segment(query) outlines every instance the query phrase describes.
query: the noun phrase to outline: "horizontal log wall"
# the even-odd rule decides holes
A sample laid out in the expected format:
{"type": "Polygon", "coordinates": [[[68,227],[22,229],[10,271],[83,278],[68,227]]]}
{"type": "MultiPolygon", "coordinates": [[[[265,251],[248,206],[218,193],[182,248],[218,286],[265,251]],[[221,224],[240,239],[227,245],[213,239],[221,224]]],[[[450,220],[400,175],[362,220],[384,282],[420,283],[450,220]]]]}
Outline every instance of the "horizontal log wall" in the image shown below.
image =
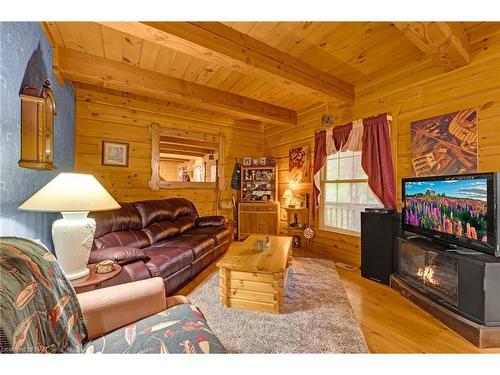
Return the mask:
{"type": "MultiPolygon", "coordinates": [[[[252,127],[245,125],[229,125],[226,118],[219,123],[215,120],[210,122],[185,118],[167,115],[162,110],[161,105],[153,105],[149,102],[131,99],[126,99],[106,93],[103,89],[81,88],[76,87],[76,143],[75,147],[76,171],[83,173],[89,173],[95,176],[117,201],[132,201],[173,197],[184,197],[194,202],[200,213],[206,215],[215,213],[216,194],[214,189],[162,189],[154,192],[147,187],[151,174],[151,138],[148,125],[154,122],[166,127],[194,131],[202,133],[224,134],[227,162],[225,168],[225,180],[229,184],[235,159],[246,155],[263,156],[263,130],[260,126],[252,127]],[[101,165],[102,140],[129,142],[129,167],[113,167],[101,165]]],[[[225,216],[232,216],[232,211],[221,211],[225,216]]]]}
{"type": "MultiPolygon", "coordinates": [[[[355,106],[348,108],[329,108],[328,112],[334,115],[334,124],[340,125],[353,120],[387,112],[393,115],[393,122],[391,131],[397,183],[397,197],[401,200],[401,178],[411,176],[410,122],[458,110],[477,107],[479,119],[479,171],[500,171],[500,33],[478,40],[471,40],[471,49],[472,61],[468,66],[443,74],[442,69],[429,62],[424,62],[410,70],[390,72],[385,75],[356,86],[355,106]]],[[[270,129],[265,133],[266,154],[279,157],[279,196],[288,186],[288,149],[295,147],[308,145],[313,146],[313,135],[315,131],[322,128],[321,117],[326,111],[326,107],[322,105],[298,114],[298,125],[291,129],[270,129]]],[[[360,237],[316,230],[316,236],[313,241],[313,250],[332,258],[356,265],[360,265],[360,237]]],[[[311,182],[299,185],[299,190],[311,193],[311,182]]]]}

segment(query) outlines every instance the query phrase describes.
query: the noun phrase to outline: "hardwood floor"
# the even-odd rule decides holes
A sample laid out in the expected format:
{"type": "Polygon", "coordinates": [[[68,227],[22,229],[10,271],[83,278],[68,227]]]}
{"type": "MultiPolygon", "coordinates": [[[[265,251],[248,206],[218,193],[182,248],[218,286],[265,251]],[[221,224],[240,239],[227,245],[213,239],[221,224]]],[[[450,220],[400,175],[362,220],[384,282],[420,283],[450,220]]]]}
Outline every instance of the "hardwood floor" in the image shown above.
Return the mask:
{"type": "MultiPolygon", "coordinates": [[[[479,349],[457,334],[426,312],[410,302],[389,287],[361,277],[359,270],[350,271],[337,266],[338,272],[342,279],[350,303],[357,317],[371,353],[500,353],[500,349],[479,349]]],[[[186,295],[216,270],[216,265],[212,264],[190,283],[178,292],[178,294],[186,295]]],[[[320,257],[312,252],[294,251],[294,257],[320,257]]]]}

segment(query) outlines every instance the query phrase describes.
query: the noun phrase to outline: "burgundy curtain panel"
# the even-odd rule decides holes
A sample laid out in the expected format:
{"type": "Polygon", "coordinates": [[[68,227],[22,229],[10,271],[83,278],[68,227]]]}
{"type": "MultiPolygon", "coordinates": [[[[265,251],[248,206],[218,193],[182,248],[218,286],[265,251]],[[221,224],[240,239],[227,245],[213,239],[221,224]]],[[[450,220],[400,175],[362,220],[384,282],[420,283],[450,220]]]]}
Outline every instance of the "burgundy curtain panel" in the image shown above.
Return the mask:
{"type": "Polygon", "coordinates": [[[361,159],[362,167],[368,176],[368,183],[373,192],[380,200],[385,207],[390,208],[396,208],[396,197],[393,166],[391,145],[389,131],[389,126],[387,114],[381,114],[377,116],[363,119],[363,140],[362,155],[361,159]]]}
{"type": "Polygon", "coordinates": [[[317,210],[319,206],[320,190],[320,172],[326,161],[327,156],[326,153],[326,129],[315,133],[314,150],[313,178],[313,197],[312,212],[313,220],[317,219],[316,218],[317,210]]]}
{"type": "Polygon", "coordinates": [[[334,127],[332,131],[335,146],[337,150],[341,150],[342,147],[346,144],[349,137],[351,131],[353,127],[353,123],[347,123],[349,124],[334,127]]]}

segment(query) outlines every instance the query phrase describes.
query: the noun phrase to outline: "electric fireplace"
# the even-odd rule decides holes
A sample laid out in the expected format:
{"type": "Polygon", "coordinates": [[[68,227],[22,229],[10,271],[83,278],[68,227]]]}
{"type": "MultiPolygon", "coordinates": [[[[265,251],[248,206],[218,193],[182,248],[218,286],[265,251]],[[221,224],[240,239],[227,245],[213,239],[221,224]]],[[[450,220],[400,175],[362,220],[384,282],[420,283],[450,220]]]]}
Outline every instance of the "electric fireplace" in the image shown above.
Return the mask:
{"type": "Polygon", "coordinates": [[[420,238],[415,239],[410,236],[399,238],[395,256],[394,273],[410,287],[431,300],[477,323],[489,326],[500,326],[500,258],[468,249],[444,245],[420,238]]]}
{"type": "Polygon", "coordinates": [[[402,247],[399,256],[399,263],[400,267],[399,272],[400,276],[410,284],[426,295],[431,295],[436,299],[442,302],[450,304],[455,307],[458,307],[458,260],[446,254],[424,249],[418,246],[407,244],[407,246],[402,247]]]}

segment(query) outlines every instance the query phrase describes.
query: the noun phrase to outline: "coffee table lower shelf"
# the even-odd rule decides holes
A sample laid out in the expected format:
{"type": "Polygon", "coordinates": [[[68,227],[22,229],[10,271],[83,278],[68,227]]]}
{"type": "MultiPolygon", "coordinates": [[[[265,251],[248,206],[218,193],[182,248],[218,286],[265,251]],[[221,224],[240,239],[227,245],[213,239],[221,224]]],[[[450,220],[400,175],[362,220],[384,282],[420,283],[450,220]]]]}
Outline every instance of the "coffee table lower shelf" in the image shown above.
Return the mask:
{"type": "Polygon", "coordinates": [[[254,310],[278,314],[283,311],[286,280],[287,272],[281,273],[266,273],[254,272],[232,271],[222,267],[219,271],[220,281],[220,299],[223,304],[228,307],[254,310]]]}

